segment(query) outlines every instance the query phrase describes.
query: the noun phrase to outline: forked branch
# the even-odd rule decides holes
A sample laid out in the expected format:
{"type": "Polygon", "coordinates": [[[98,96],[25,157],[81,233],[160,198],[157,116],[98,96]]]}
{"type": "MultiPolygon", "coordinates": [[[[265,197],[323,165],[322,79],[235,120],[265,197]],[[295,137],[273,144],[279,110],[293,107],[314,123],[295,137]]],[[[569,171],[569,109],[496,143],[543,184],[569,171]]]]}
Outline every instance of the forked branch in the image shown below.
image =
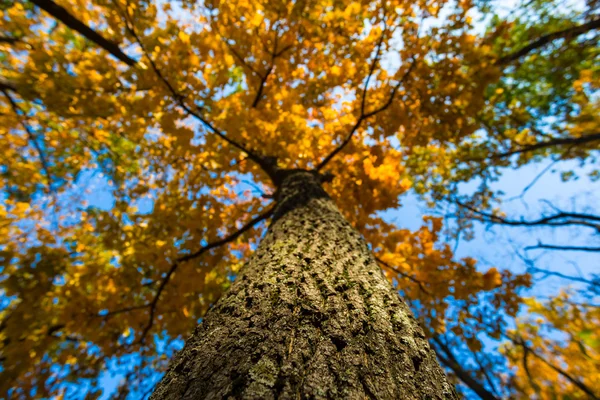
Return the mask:
{"type": "Polygon", "coordinates": [[[330,161],[348,145],[352,138],[359,128],[363,121],[384,111],[391,106],[397,92],[414,67],[416,60],[413,58],[409,67],[397,83],[392,89],[387,101],[379,107],[367,113],[364,112],[368,83],[371,78],[371,72],[366,80],[361,102],[361,113],[358,119],[344,140],[328,155],[316,166],[315,170],[320,171],[330,161]]]}
{"type": "Polygon", "coordinates": [[[140,47],[144,55],[147,59],[153,71],[156,75],[164,84],[178,105],[184,110],[186,114],[191,116],[198,120],[210,131],[229,144],[248,156],[248,158],[257,164],[272,178],[275,174],[274,167],[267,158],[259,155],[253,151],[229,137],[219,130],[199,112],[200,108],[196,111],[185,103],[185,96],[178,92],[165,77],[160,70],[148,52],[145,46],[135,30],[132,23],[129,18],[126,11],[121,13],[125,19],[127,31],[131,34],[140,47]]]}
{"type": "Polygon", "coordinates": [[[482,383],[473,378],[469,372],[463,368],[457,360],[449,347],[438,337],[434,336],[431,340],[437,349],[436,354],[443,365],[452,370],[457,377],[468,387],[476,393],[482,400],[499,400],[496,396],[485,388],[482,383]]]}

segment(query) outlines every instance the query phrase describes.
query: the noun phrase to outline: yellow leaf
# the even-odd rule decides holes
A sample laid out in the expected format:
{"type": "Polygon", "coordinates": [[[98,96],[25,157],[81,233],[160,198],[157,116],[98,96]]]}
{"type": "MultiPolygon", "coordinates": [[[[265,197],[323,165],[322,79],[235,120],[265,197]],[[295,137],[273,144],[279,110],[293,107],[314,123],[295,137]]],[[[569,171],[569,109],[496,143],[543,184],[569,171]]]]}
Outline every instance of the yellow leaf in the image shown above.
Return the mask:
{"type": "Polygon", "coordinates": [[[30,205],[27,203],[23,202],[18,202],[15,204],[15,208],[13,209],[13,213],[20,214],[25,212],[29,209],[30,205]]]}
{"type": "Polygon", "coordinates": [[[71,365],[75,365],[77,362],[77,358],[72,355],[69,355],[66,361],[66,364],[71,365]]]}
{"type": "Polygon", "coordinates": [[[189,43],[189,35],[184,32],[185,31],[180,31],[178,35],[179,39],[183,42],[185,43],[189,43]]]}
{"type": "Polygon", "coordinates": [[[485,290],[489,290],[493,289],[502,284],[502,279],[501,275],[496,268],[493,267],[488,270],[483,276],[483,285],[485,290]]]}

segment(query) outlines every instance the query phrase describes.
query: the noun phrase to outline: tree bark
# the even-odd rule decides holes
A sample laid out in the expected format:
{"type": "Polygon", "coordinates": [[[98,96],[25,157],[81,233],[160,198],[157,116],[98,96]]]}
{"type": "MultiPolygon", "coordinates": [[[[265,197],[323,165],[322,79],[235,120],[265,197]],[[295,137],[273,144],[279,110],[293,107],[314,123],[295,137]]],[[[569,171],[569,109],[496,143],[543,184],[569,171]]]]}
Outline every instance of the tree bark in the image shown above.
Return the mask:
{"type": "Polygon", "coordinates": [[[317,173],[287,170],[279,186],[276,208],[269,231],[230,289],[209,312],[171,364],[168,371],[156,388],[152,399],[458,399],[455,390],[448,382],[418,322],[382,273],[361,236],[343,217],[322,188],[317,173]]]}

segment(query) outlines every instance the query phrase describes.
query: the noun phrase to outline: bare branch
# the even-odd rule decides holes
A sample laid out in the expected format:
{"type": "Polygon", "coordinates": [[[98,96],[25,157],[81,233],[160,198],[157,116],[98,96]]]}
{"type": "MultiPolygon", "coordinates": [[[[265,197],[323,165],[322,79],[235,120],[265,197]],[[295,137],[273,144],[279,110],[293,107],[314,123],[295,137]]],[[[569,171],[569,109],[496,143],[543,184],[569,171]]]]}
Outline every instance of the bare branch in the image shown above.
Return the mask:
{"type": "Polygon", "coordinates": [[[600,247],[596,247],[574,246],[566,246],[556,245],[544,244],[540,242],[534,246],[529,246],[524,248],[525,251],[539,249],[557,250],[566,251],[575,251],[596,252],[600,252],[600,247]]]}
{"type": "Polygon", "coordinates": [[[29,0],[58,20],[62,22],[70,28],[78,32],[85,37],[98,45],[123,62],[130,66],[134,66],[138,63],[121,51],[118,45],[106,39],[81,21],[67,11],[66,9],[50,0],[29,0]]]}
{"type": "Polygon", "coordinates": [[[551,271],[539,268],[532,265],[528,269],[529,272],[534,273],[540,273],[549,276],[556,276],[560,278],[587,284],[587,285],[600,287],[600,282],[587,279],[575,276],[567,275],[559,272],[551,271]]]}
{"type": "Polygon", "coordinates": [[[507,199],[507,201],[511,201],[517,199],[522,199],[525,195],[539,180],[545,174],[555,165],[566,157],[572,149],[573,145],[572,145],[562,154],[554,160],[547,166],[538,174],[534,178],[521,192],[518,196],[515,196],[511,198],[507,199]]]}
{"type": "Polygon", "coordinates": [[[455,358],[450,349],[450,348],[437,337],[433,337],[431,340],[440,351],[436,351],[436,355],[443,365],[452,370],[457,377],[468,387],[472,390],[483,400],[499,400],[496,396],[485,388],[482,383],[473,378],[469,372],[462,368],[455,358]]]}
{"type": "Polygon", "coordinates": [[[564,212],[560,210],[555,214],[530,221],[522,220],[512,220],[499,216],[481,211],[473,207],[456,200],[452,202],[463,208],[468,210],[475,214],[474,218],[482,222],[492,223],[511,226],[560,226],[577,225],[589,227],[600,232],[600,216],[595,215],[571,212],[564,212]],[[591,221],[597,221],[597,224],[591,221]]]}
{"type": "Polygon", "coordinates": [[[484,375],[486,380],[494,395],[501,396],[501,395],[495,384],[492,379],[489,373],[490,371],[484,365],[480,359],[480,355],[482,357],[488,358],[487,357],[486,353],[482,352],[480,353],[474,352],[473,357],[479,367],[479,371],[484,375]]]}

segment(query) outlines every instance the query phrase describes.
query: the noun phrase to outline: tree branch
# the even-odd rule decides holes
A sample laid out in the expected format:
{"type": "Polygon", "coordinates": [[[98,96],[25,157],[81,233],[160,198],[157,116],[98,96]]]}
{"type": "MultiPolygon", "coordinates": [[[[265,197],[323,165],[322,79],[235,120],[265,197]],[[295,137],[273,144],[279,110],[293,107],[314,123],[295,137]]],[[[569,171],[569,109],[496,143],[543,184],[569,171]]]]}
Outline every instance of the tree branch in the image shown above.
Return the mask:
{"type": "Polygon", "coordinates": [[[587,284],[587,285],[600,287],[600,281],[594,281],[579,277],[563,274],[559,272],[551,271],[535,267],[535,266],[531,265],[528,269],[532,273],[540,273],[548,276],[548,275],[560,277],[560,278],[587,284]]]}
{"type": "Polygon", "coordinates": [[[107,319],[113,316],[137,310],[144,309],[149,307],[149,303],[137,306],[127,307],[122,309],[111,311],[105,314],[99,314],[93,316],[97,317],[101,317],[107,319]]]}
{"type": "Polygon", "coordinates": [[[375,70],[377,63],[379,60],[383,43],[385,37],[386,29],[384,29],[376,47],[376,53],[374,57],[370,66],[369,70],[364,86],[362,94],[361,105],[361,116],[365,114],[364,110],[365,108],[366,96],[368,89],[369,83],[375,70]]]}
{"type": "MultiPolygon", "coordinates": [[[[484,365],[480,359],[479,356],[486,357],[486,354],[482,352],[483,353],[475,353],[477,352],[473,353],[473,357],[475,361],[479,367],[480,372],[484,375],[487,382],[489,386],[492,390],[492,393],[496,396],[501,396],[501,395],[491,377],[490,376],[489,372],[484,365]]],[[[488,361],[489,363],[489,358],[488,361]]]]}
{"type": "Polygon", "coordinates": [[[6,43],[10,45],[13,44],[17,43],[21,41],[21,39],[9,36],[0,35],[0,43],[6,43]]]}
{"type": "Polygon", "coordinates": [[[513,53],[500,58],[495,62],[499,65],[505,65],[516,61],[537,49],[544,47],[555,40],[560,39],[572,40],[579,36],[587,33],[593,30],[600,28],[600,19],[595,19],[584,24],[576,26],[559,31],[544,35],[533,41],[521,49],[513,53]]]}
{"type": "Polygon", "coordinates": [[[153,299],[147,304],[138,308],[146,307],[150,309],[149,321],[142,331],[138,343],[142,344],[154,323],[154,318],[158,302],[166,286],[169,282],[173,275],[181,264],[181,263],[195,259],[203,255],[204,253],[233,241],[259,223],[273,215],[274,207],[252,219],[241,228],[223,238],[210,243],[202,247],[196,252],[177,258],[161,281],[155,294],[153,299]]]}
{"type": "Polygon", "coordinates": [[[34,133],[31,129],[25,122],[22,118],[26,118],[25,112],[22,110],[14,100],[8,91],[0,89],[8,100],[21,125],[25,131],[28,137],[30,143],[32,144],[38,155],[38,158],[48,181],[48,184],[50,192],[54,192],[53,185],[53,181],[48,162],[47,161],[43,150],[37,141],[36,135],[34,133]]]}
{"type": "Polygon", "coordinates": [[[600,247],[595,247],[565,246],[544,244],[540,242],[534,246],[529,246],[524,248],[525,251],[529,250],[540,249],[556,250],[569,251],[575,251],[596,252],[600,252],[600,247]]]}
{"type": "Polygon", "coordinates": [[[543,357],[538,354],[534,349],[528,346],[522,338],[518,337],[513,337],[512,335],[505,333],[502,334],[516,345],[521,346],[525,352],[532,354],[533,356],[537,358],[556,372],[563,376],[573,384],[585,393],[592,399],[596,400],[600,400],[592,390],[586,385],[578,379],[575,378],[561,368],[556,366],[548,361],[543,357]]]}
{"type": "Polygon", "coordinates": [[[494,394],[489,391],[479,382],[470,375],[468,371],[464,370],[456,360],[449,347],[438,338],[440,337],[434,337],[430,340],[442,351],[438,351],[435,353],[444,366],[452,370],[459,379],[468,387],[472,390],[483,400],[499,400],[494,394]],[[446,355],[445,357],[442,352],[446,355]]]}
{"type": "Polygon", "coordinates": [[[91,41],[95,43],[107,51],[115,57],[130,66],[134,66],[138,63],[121,51],[118,45],[106,39],[81,21],[67,11],[66,9],[50,0],[29,0],[34,4],[39,7],[58,20],[62,22],[70,28],[78,32],[91,41]]]}
{"type": "MultiPolygon", "coordinates": [[[[262,94],[267,81],[274,68],[275,59],[281,56],[286,51],[293,47],[293,45],[289,45],[278,51],[277,51],[279,35],[279,30],[275,30],[274,47],[272,51],[263,43],[263,47],[265,52],[269,53],[271,57],[270,64],[265,74],[260,73],[242,57],[239,53],[224,37],[219,34],[221,36],[222,40],[234,56],[234,57],[238,59],[240,63],[260,79],[260,82],[254,99],[251,106],[252,108],[256,108],[262,97],[262,94]]],[[[211,15],[210,27],[214,30],[218,32],[218,28],[213,24],[214,20],[211,15]]],[[[257,37],[259,34],[258,29],[256,33],[257,37]]]]}
{"type": "Polygon", "coordinates": [[[232,45],[227,42],[227,40],[223,39],[223,41],[234,56],[239,60],[241,64],[247,68],[254,74],[262,78],[262,75],[255,70],[251,65],[247,63],[243,57],[238,53],[232,45]]]}
{"type": "Polygon", "coordinates": [[[135,31],[126,12],[121,11],[125,19],[127,31],[132,35],[140,47],[145,56],[148,60],[152,69],[157,76],[165,85],[179,106],[185,111],[187,115],[191,115],[199,121],[213,133],[229,144],[247,155],[249,159],[253,161],[263,169],[272,180],[274,179],[276,167],[272,164],[267,157],[262,157],[256,153],[230,138],[220,131],[204,117],[198,112],[190,108],[185,102],[185,97],[176,90],[164,76],[154,61],[150,56],[140,38],[135,31]]]}
{"type": "Polygon", "coordinates": [[[262,94],[267,81],[275,66],[274,64],[277,57],[281,56],[284,52],[294,46],[291,45],[287,46],[283,49],[277,53],[277,40],[275,40],[275,47],[273,52],[271,55],[271,62],[269,67],[264,76],[261,76],[261,80],[256,95],[252,104],[252,108],[257,108],[258,104],[262,98],[262,94]]]}
{"type": "MultiPolygon", "coordinates": [[[[578,137],[557,138],[552,140],[541,142],[518,149],[502,153],[490,155],[488,158],[493,160],[508,157],[513,155],[549,147],[569,145],[576,146],[578,145],[600,141],[600,134],[592,134],[584,136],[578,137]]],[[[477,160],[468,160],[471,161],[479,161],[484,159],[479,159],[477,160]]]]}
{"type": "Polygon", "coordinates": [[[0,77],[0,90],[4,92],[9,90],[14,92],[18,92],[17,91],[16,85],[11,82],[7,80],[3,77],[0,77]]]}
{"type": "Polygon", "coordinates": [[[600,223],[596,224],[590,221],[596,221],[600,222],[600,216],[588,214],[569,212],[564,212],[560,211],[553,215],[540,218],[536,220],[528,221],[522,220],[518,221],[509,219],[484,212],[476,209],[457,200],[451,201],[458,206],[469,210],[478,216],[473,217],[482,222],[513,226],[538,226],[542,225],[549,226],[558,226],[579,225],[589,227],[600,232],[600,223]]]}
{"type": "Polygon", "coordinates": [[[520,194],[511,198],[506,200],[507,202],[518,199],[522,199],[525,195],[539,180],[546,173],[555,165],[566,157],[569,153],[574,145],[571,145],[566,151],[554,160],[547,166],[538,174],[534,178],[521,192],[520,194]]]}
{"type": "Polygon", "coordinates": [[[383,105],[376,109],[365,114],[364,111],[364,106],[368,81],[370,80],[371,75],[368,76],[363,93],[363,98],[361,102],[361,114],[355,124],[341,144],[337,147],[316,166],[315,171],[319,171],[332,159],[340,152],[344,149],[346,145],[350,142],[353,136],[360,126],[363,121],[387,109],[392,103],[396,93],[415,65],[416,60],[413,58],[409,67],[395,86],[394,86],[388,99],[383,105]]]}
{"type": "Polygon", "coordinates": [[[405,273],[390,265],[382,260],[378,257],[374,256],[375,260],[382,265],[387,268],[401,276],[408,279],[413,282],[416,283],[423,292],[431,296],[432,296],[432,293],[427,290],[424,286],[424,283],[411,275],[405,273]]]}

